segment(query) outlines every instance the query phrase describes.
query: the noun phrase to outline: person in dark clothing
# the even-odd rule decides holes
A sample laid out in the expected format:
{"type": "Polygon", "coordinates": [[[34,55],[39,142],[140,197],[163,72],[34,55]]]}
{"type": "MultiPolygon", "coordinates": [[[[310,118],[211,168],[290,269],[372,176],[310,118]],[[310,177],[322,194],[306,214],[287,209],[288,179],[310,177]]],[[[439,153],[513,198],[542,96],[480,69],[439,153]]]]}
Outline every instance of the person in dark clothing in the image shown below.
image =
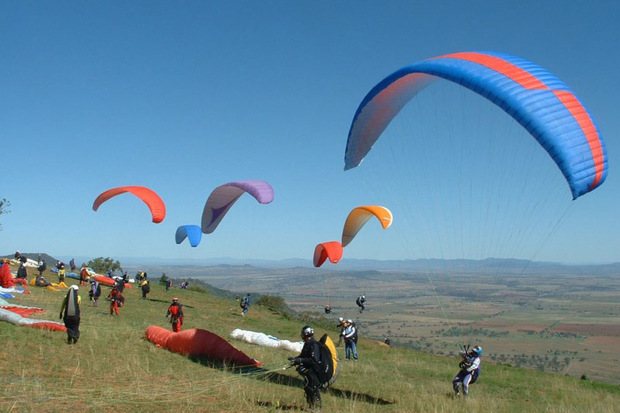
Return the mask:
{"type": "Polygon", "coordinates": [[[241,299],[240,306],[242,309],[241,315],[243,316],[249,311],[250,305],[250,293],[247,293],[247,295],[241,299]]]}
{"type": "Polygon", "coordinates": [[[297,370],[304,380],[304,392],[310,409],[321,409],[322,401],[321,402],[320,388],[321,384],[318,373],[320,364],[320,349],[318,344],[314,337],[314,331],[311,326],[307,325],[301,329],[301,337],[304,343],[301,353],[296,357],[287,358],[293,365],[297,366],[297,370]]]}
{"type": "Polygon", "coordinates": [[[70,267],[71,271],[75,271],[76,269],[75,261],[73,257],[70,261],[70,267]]]}
{"type": "Polygon", "coordinates": [[[359,312],[361,313],[363,312],[365,308],[364,304],[366,300],[365,295],[362,295],[357,298],[356,303],[360,308],[359,312]]]}
{"type": "Polygon", "coordinates": [[[76,344],[80,336],[79,328],[80,320],[80,312],[81,298],[78,293],[78,285],[72,285],[63,300],[59,318],[63,319],[67,332],[68,337],[67,340],[68,344],[76,344]]]}
{"type": "Polygon", "coordinates": [[[142,295],[142,299],[146,299],[147,297],[147,295],[150,291],[150,286],[149,281],[145,278],[144,277],[140,284],[142,295]]]}
{"type": "Polygon", "coordinates": [[[47,287],[52,285],[51,282],[47,281],[42,275],[37,275],[35,281],[35,286],[42,287],[47,287]]]}
{"type": "Polygon", "coordinates": [[[171,287],[172,289],[173,283],[173,282],[171,278],[168,278],[165,283],[166,292],[167,290],[168,292],[171,287]]]}
{"type": "Polygon", "coordinates": [[[114,287],[116,287],[119,292],[123,293],[125,285],[122,279],[118,278],[115,279],[114,287]]]}
{"type": "Polygon", "coordinates": [[[180,332],[182,325],[184,321],[184,315],[182,305],[179,303],[179,299],[175,297],[172,303],[168,308],[167,312],[166,317],[170,317],[170,321],[172,325],[173,332],[180,332]]]}
{"type": "Polygon", "coordinates": [[[94,279],[91,279],[90,282],[91,288],[89,292],[89,297],[92,302],[93,300],[93,304],[96,308],[98,305],[98,300],[101,295],[101,287],[99,283],[94,279]]]}
{"type": "Polygon", "coordinates": [[[45,261],[41,261],[40,265],[38,266],[39,276],[42,276],[43,272],[47,269],[47,265],[46,265],[45,261]]]}
{"type": "Polygon", "coordinates": [[[19,267],[18,269],[16,278],[25,279],[27,279],[27,269],[24,263],[22,262],[19,267]]]}

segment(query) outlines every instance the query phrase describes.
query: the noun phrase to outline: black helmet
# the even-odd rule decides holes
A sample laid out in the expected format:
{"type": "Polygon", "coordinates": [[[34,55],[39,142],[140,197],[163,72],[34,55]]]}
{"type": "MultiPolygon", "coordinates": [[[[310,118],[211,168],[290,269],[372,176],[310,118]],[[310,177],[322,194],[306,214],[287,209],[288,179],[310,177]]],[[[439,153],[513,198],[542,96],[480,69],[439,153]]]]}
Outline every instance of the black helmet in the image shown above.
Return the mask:
{"type": "Polygon", "coordinates": [[[314,331],[312,327],[309,325],[307,325],[303,327],[301,331],[301,337],[303,338],[310,337],[314,335],[314,331]]]}

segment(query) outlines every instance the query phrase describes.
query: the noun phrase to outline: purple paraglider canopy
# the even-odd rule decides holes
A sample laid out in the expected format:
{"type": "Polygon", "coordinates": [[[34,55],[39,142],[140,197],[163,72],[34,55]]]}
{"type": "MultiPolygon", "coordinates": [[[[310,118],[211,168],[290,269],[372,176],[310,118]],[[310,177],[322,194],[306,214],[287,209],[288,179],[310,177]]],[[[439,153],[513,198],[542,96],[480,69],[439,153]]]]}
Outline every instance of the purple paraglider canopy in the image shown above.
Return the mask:
{"type": "Polygon", "coordinates": [[[238,181],[225,184],[218,187],[210,194],[203,211],[201,226],[203,233],[208,234],[212,233],[217,227],[230,208],[234,205],[238,198],[246,192],[253,196],[260,204],[267,204],[273,201],[274,197],[274,192],[272,186],[266,182],[257,180],[249,180],[247,181],[238,181]]]}

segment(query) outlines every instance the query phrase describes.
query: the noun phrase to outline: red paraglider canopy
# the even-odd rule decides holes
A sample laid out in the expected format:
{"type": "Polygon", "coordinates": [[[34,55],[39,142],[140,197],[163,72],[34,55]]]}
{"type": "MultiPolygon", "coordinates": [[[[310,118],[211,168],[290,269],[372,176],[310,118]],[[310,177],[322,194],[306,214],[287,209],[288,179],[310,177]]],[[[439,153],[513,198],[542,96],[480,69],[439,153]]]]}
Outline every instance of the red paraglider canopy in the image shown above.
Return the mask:
{"type": "Polygon", "coordinates": [[[339,262],[343,255],[343,248],[341,243],[337,241],[327,242],[318,244],[315,248],[313,262],[315,267],[319,267],[329,258],[330,262],[335,264],[339,262]]]}
{"type": "Polygon", "coordinates": [[[100,194],[95,200],[92,207],[95,212],[99,207],[99,206],[111,198],[127,192],[131,193],[141,199],[150,209],[152,216],[152,223],[158,223],[162,222],[166,214],[166,210],[164,202],[162,200],[155,192],[148,188],[139,186],[125,186],[110,189],[100,194]]]}
{"type": "Polygon", "coordinates": [[[238,366],[261,366],[260,362],[248,356],[234,347],[221,337],[209,331],[201,329],[191,329],[175,333],[158,326],[149,326],[146,331],[146,338],[158,346],[179,354],[195,356],[203,356],[214,361],[220,361],[237,365],[238,366]]]}

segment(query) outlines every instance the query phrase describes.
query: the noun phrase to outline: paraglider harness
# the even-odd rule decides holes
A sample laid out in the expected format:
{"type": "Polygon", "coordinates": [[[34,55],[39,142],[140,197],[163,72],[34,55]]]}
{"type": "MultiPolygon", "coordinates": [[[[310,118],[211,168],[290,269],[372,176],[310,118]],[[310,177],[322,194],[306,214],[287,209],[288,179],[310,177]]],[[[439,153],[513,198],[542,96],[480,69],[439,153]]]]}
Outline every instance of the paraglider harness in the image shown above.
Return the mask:
{"type": "Polygon", "coordinates": [[[479,377],[480,373],[480,367],[468,373],[467,370],[471,366],[473,362],[478,356],[472,356],[470,352],[470,345],[462,345],[459,354],[462,359],[459,364],[461,371],[472,375],[469,384],[475,383],[479,377]]]}
{"type": "Polygon", "coordinates": [[[124,303],[125,299],[121,292],[115,287],[113,287],[107,298],[113,305],[115,301],[118,307],[122,307],[124,303]]]}

